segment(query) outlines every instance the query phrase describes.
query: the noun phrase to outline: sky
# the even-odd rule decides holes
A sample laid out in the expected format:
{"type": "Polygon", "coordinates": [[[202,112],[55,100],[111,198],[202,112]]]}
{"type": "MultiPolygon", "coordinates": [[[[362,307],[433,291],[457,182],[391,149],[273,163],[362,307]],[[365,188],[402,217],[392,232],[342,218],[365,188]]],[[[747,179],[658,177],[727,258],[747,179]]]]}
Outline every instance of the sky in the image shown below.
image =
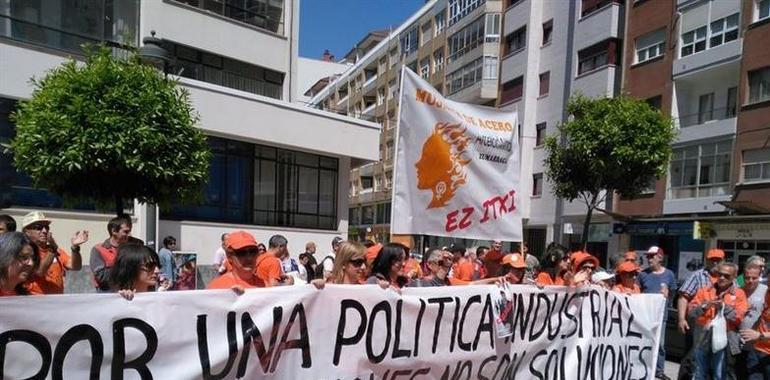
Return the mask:
{"type": "Polygon", "coordinates": [[[390,26],[396,28],[424,4],[426,0],[301,0],[300,8],[299,56],[320,59],[325,49],[329,49],[336,59],[340,59],[359,41],[371,30],[386,29],[390,26]]]}

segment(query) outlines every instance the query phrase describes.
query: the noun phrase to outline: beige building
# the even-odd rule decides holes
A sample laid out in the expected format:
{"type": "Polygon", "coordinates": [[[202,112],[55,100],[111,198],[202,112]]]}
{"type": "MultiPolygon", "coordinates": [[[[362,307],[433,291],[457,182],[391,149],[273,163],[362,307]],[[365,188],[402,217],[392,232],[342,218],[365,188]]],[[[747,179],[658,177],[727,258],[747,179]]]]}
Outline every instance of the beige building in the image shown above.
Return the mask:
{"type": "Polygon", "coordinates": [[[502,1],[498,0],[434,0],[428,2],[401,25],[389,33],[377,45],[365,44],[356,51],[355,64],[310,100],[311,105],[322,109],[377,122],[382,126],[379,147],[380,161],[353,168],[350,174],[349,234],[351,238],[373,238],[379,241],[389,241],[393,169],[401,67],[405,66],[416,72],[451,99],[466,102],[494,106],[497,97],[502,1]]]}

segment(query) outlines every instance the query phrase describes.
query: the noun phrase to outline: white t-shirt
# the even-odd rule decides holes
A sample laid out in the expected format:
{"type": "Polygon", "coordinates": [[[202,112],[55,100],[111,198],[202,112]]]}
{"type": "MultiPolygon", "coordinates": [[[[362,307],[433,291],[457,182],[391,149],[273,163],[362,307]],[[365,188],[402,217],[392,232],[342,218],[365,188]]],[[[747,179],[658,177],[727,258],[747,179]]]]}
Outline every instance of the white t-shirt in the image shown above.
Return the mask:
{"type": "Polygon", "coordinates": [[[336,258],[336,253],[332,252],[322,258],[323,264],[324,275],[327,275],[331,273],[334,267],[334,260],[332,260],[336,258]],[[331,259],[327,259],[330,255],[331,259]]]}
{"type": "Polygon", "coordinates": [[[219,269],[223,267],[224,266],[224,262],[226,255],[225,250],[220,246],[216,251],[214,256],[213,265],[215,268],[219,269]]]}

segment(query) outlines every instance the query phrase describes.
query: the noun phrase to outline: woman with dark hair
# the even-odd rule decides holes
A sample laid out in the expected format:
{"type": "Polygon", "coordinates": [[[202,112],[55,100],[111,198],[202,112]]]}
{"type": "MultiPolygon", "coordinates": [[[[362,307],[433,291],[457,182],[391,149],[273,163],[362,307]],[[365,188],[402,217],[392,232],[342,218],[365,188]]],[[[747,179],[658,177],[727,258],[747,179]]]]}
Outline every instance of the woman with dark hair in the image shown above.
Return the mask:
{"type": "Polygon", "coordinates": [[[541,270],[536,279],[536,283],[540,286],[551,285],[569,285],[571,275],[570,268],[570,256],[568,250],[564,247],[558,244],[552,243],[548,247],[544,256],[540,261],[541,266],[541,270]]]}
{"type": "Polygon", "coordinates": [[[374,261],[370,272],[370,276],[367,281],[368,284],[377,284],[382,282],[386,282],[391,286],[397,289],[401,288],[408,282],[408,278],[404,276],[403,272],[405,259],[405,246],[398,243],[388,243],[381,248],[374,261]]]}
{"type": "Polygon", "coordinates": [[[0,235],[0,296],[28,295],[29,293],[23,286],[24,282],[31,278],[32,274],[39,264],[37,248],[22,232],[7,232],[0,235]]]}
{"type": "Polygon", "coordinates": [[[118,254],[113,268],[110,274],[110,283],[113,289],[117,290],[119,294],[128,300],[132,300],[135,293],[153,291],[158,284],[160,271],[159,259],[156,253],[150,248],[142,245],[134,244],[123,244],[118,249],[118,254]]]}

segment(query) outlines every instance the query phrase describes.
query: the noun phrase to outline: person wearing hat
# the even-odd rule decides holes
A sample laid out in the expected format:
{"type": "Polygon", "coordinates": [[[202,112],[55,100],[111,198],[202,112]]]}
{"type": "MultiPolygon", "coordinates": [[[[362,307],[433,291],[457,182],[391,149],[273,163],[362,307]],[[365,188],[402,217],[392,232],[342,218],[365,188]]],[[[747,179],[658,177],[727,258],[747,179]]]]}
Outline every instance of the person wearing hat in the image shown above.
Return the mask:
{"type": "MultiPolygon", "coordinates": [[[[645,253],[649,266],[639,273],[638,280],[641,292],[645,294],[662,294],[667,300],[667,307],[663,309],[662,321],[663,325],[666,325],[668,313],[668,300],[676,289],[677,283],[674,273],[663,265],[664,259],[664,250],[657,246],[651,246],[645,253]]],[[[656,378],[666,380],[670,380],[664,372],[665,356],[665,329],[661,329],[661,333],[656,372],[656,378]]]]}
{"type": "Polygon", "coordinates": [[[34,211],[24,216],[22,226],[24,234],[38,247],[39,266],[30,280],[26,283],[26,287],[30,294],[40,295],[45,294],[64,294],[64,277],[67,271],[79,271],[82,267],[82,259],[79,246],[88,241],[88,231],[84,230],[76,232],[70,240],[72,256],[57,245],[50,230],[51,222],[42,212],[34,211]]]}
{"type": "Polygon", "coordinates": [[[637,276],[641,269],[635,262],[625,261],[618,265],[616,269],[616,273],[618,280],[612,290],[616,292],[628,295],[637,294],[641,292],[638,284],[637,283],[637,276]]]}
{"type": "Polygon", "coordinates": [[[225,245],[226,259],[230,264],[230,270],[209,282],[207,289],[232,289],[239,294],[243,293],[243,290],[248,288],[265,287],[264,282],[257,277],[255,269],[257,257],[259,253],[258,244],[253,236],[249,233],[245,231],[239,230],[227,234],[225,245]]]}
{"type": "Polygon", "coordinates": [[[677,305],[678,317],[678,326],[681,333],[686,334],[690,327],[686,317],[688,305],[698,291],[703,288],[712,287],[716,280],[716,267],[725,259],[725,252],[719,248],[714,248],[707,251],[704,268],[698,270],[692,273],[682,285],[679,289],[679,297],[677,305]]]}
{"type": "Polygon", "coordinates": [[[524,283],[527,267],[525,259],[518,253],[513,253],[511,254],[506,254],[501,261],[501,272],[500,274],[507,283],[516,285],[524,283]]]}
{"type": "Polygon", "coordinates": [[[579,251],[573,253],[571,257],[573,264],[572,270],[573,274],[571,282],[571,286],[581,286],[590,285],[592,276],[594,272],[599,266],[599,260],[594,256],[586,252],[579,251]]]}
{"type": "Polygon", "coordinates": [[[607,290],[612,290],[614,284],[615,274],[602,270],[603,271],[598,271],[591,276],[591,282],[595,285],[597,285],[607,290]]]}

